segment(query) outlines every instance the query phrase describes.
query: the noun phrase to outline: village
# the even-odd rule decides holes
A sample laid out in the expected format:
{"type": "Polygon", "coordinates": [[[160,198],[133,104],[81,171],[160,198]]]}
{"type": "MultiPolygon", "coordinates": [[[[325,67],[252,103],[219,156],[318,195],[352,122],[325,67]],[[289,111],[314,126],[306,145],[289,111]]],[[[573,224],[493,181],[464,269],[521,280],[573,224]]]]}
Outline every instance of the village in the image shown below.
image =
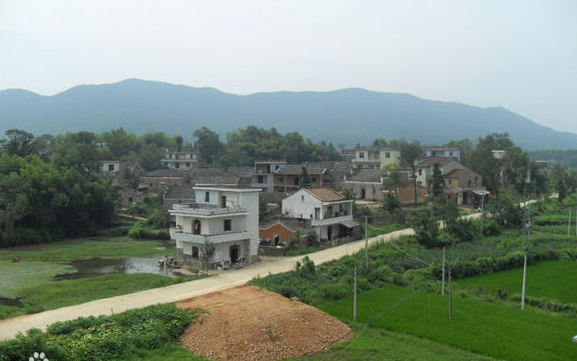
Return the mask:
{"type": "Polygon", "coordinates": [[[439,170],[443,178],[442,192],[444,197],[458,205],[473,209],[481,206],[481,199],[488,195],[481,176],[460,163],[460,148],[440,146],[423,146],[409,165],[403,159],[400,148],[388,146],[360,146],[353,149],[343,149],[341,161],[307,162],[300,164],[288,164],[283,160],[259,160],[254,162],[254,167],[199,168],[199,157],[191,147],[167,148],[161,161],[165,168],[145,172],[136,161],[101,161],[101,178],[113,185],[122,185],[120,207],[128,208],[135,203],[142,202],[147,194],[154,193],[161,196],[163,206],[169,209],[172,220],[170,238],[176,241],[176,261],[201,269],[203,250],[210,244],[210,268],[228,269],[238,263],[253,263],[262,255],[283,255],[288,243],[297,233],[304,238],[313,233],[318,244],[334,246],[359,239],[364,236],[360,226],[354,219],[353,203],[379,206],[388,194],[397,197],[401,206],[423,205],[432,198],[435,168],[439,170]],[[130,188],[126,178],[138,178],[137,189],[130,188]]]}

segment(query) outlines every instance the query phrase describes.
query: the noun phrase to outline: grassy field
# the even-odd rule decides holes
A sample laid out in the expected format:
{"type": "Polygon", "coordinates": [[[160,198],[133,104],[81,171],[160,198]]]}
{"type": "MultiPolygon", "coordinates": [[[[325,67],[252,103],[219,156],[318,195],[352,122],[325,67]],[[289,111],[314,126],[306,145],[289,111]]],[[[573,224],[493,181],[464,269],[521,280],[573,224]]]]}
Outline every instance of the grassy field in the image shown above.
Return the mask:
{"type": "MultiPolygon", "coordinates": [[[[542,262],[528,266],[527,273],[527,288],[526,295],[533,298],[544,297],[557,300],[566,303],[572,303],[577,304],[577,287],[567,287],[568,283],[577,284],[577,262],[567,261],[551,261],[547,262],[542,262]]],[[[503,271],[492,274],[462,279],[457,280],[455,283],[464,288],[475,289],[482,287],[488,291],[495,292],[499,289],[507,291],[510,296],[516,294],[521,294],[522,273],[522,269],[512,269],[514,270],[503,271]]]]}
{"type": "Polygon", "coordinates": [[[193,279],[170,278],[152,274],[108,274],[68,280],[55,281],[53,276],[77,272],[64,262],[95,258],[110,259],[132,257],[152,257],[161,254],[173,253],[174,248],[173,244],[150,240],[136,240],[126,237],[113,237],[111,238],[96,238],[74,239],[44,244],[0,249],[0,297],[19,298],[23,305],[0,305],[0,319],[86,302],[97,299],[115,296],[168,285],[193,279]],[[12,262],[16,256],[21,256],[21,262],[12,262]]]}
{"type": "Polygon", "coordinates": [[[336,361],[361,361],[372,360],[395,361],[423,360],[432,361],[496,361],[496,359],[486,356],[462,350],[436,342],[405,334],[396,333],[382,328],[377,328],[369,327],[357,333],[352,339],[342,344],[336,346],[327,351],[318,354],[308,359],[315,361],[331,360],[336,361]]]}
{"type": "Polygon", "coordinates": [[[70,239],[52,243],[8,248],[0,248],[0,261],[11,261],[17,256],[21,257],[23,261],[66,261],[79,259],[96,258],[113,258],[154,256],[165,252],[166,248],[157,241],[151,240],[136,240],[128,237],[92,238],[70,239]]]}
{"type": "MultiPolygon", "coordinates": [[[[423,291],[402,303],[372,323],[373,327],[405,333],[467,351],[499,359],[515,361],[522,360],[562,360],[573,361],[577,359],[577,348],[570,338],[575,334],[576,320],[572,318],[564,318],[513,309],[500,305],[459,298],[454,298],[454,320],[448,320],[448,298],[423,291]]],[[[384,288],[363,293],[358,297],[358,314],[360,322],[366,321],[412,292],[412,290],[392,285],[384,288]]],[[[325,311],[339,318],[347,321],[352,318],[352,298],[349,297],[320,307],[325,311]]]]}

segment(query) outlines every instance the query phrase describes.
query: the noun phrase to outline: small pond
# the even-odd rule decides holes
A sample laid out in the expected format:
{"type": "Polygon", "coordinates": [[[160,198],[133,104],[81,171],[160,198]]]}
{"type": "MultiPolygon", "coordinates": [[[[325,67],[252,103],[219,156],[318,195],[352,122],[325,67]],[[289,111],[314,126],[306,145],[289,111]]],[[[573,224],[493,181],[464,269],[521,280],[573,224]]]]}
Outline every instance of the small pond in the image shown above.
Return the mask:
{"type": "Polygon", "coordinates": [[[166,259],[164,255],[160,255],[153,257],[135,257],[125,258],[105,259],[99,258],[76,260],[62,263],[70,266],[71,272],[54,276],[54,280],[75,279],[104,274],[110,274],[115,273],[126,274],[147,273],[160,275],[170,277],[174,277],[170,268],[160,268],[158,261],[166,259]]]}

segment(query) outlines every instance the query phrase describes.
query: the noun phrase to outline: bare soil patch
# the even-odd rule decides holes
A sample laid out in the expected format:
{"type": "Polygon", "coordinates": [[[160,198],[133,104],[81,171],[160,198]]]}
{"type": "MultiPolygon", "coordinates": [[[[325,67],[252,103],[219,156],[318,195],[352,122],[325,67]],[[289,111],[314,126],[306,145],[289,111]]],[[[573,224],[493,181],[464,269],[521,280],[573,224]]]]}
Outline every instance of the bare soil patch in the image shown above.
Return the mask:
{"type": "MultiPolygon", "coordinates": [[[[177,302],[176,305],[181,308],[201,308],[209,312],[200,316],[197,321],[189,325],[182,337],[183,346],[195,354],[202,355],[210,359],[229,361],[245,360],[258,361],[279,360],[307,355],[318,350],[351,331],[348,326],[330,315],[295,299],[288,299],[278,294],[249,285],[241,286],[177,302]]],[[[349,338],[352,334],[345,338],[341,342],[349,338]]]]}

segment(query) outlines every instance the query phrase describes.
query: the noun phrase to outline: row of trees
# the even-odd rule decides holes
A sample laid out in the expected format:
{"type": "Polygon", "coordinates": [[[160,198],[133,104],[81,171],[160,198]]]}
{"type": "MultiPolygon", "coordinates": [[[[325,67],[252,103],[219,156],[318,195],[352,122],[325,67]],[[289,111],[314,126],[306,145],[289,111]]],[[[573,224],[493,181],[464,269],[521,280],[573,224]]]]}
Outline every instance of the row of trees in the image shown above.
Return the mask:
{"type": "Polygon", "coordinates": [[[226,142],[222,142],[218,134],[206,127],[199,128],[193,134],[196,140],[194,146],[200,157],[201,165],[210,165],[223,167],[240,166],[252,166],[255,160],[270,159],[283,159],[290,163],[296,164],[308,161],[318,161],[341,160],[340,152],[330,143],[328,144],[324,142],[314,143],[309,139],[304,137],[297,132],[291,132],[283,135],[274,128],[266,129],[254,126],[249,126],[245,128],[226,133],[226,142]]]}
{"type": "Polygon", "coordinates": [[[47,242],[60,238],[89,234],[112,221],[114,216],[114,209],[117,202],[117,190],[74,168],[60,167],[37,156],[32,155],[25,158],[5,152],[0,157],[0,246],[12,246],[22,244],[47,242]]]}

